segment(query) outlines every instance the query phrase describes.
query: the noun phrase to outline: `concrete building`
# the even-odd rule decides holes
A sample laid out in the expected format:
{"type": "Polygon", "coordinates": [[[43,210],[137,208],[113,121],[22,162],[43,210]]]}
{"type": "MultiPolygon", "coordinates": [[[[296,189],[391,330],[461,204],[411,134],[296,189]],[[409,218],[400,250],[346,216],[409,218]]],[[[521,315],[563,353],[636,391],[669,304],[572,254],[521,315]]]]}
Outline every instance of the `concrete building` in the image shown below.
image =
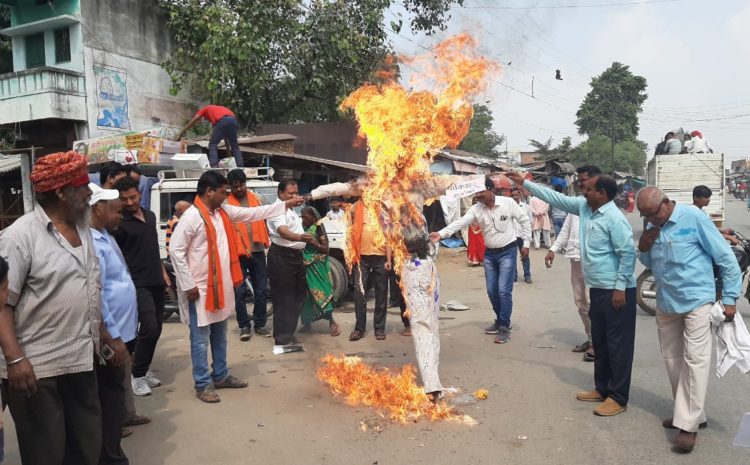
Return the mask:
{"type": "Polygon", "coordinates": [[[44,148],[43,153],[72,148],[74,141],[149,129],[162,129],[165,134],[174,132],[192,116],[195,109],[187,104],[193,99],[185,92],[177,96],[170,95],[170,79],[160,65],[169,54],[172,44],[167,28],[165,12],[159,8],[157,0],[0,0],[0,4],[11,6],[11,26],[0,31],[4,35],[12,38],[13,72],[0,75],[0,128],[10,128],[23,142],[44,148]]]}

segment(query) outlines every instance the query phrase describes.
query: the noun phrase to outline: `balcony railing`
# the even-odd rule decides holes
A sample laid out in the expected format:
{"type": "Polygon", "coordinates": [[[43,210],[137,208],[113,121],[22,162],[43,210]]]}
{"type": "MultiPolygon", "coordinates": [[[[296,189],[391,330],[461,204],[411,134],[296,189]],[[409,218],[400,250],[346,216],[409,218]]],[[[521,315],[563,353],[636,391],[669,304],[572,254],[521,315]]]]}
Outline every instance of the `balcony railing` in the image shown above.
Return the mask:
{"type": "Polygon", "coordinates": [[[54,92],[85,96],[85,78],[83,73],[55,68],[41,67],[32,69],[0,75],[0,100],[26,96],[46,92],[54,92]]]}

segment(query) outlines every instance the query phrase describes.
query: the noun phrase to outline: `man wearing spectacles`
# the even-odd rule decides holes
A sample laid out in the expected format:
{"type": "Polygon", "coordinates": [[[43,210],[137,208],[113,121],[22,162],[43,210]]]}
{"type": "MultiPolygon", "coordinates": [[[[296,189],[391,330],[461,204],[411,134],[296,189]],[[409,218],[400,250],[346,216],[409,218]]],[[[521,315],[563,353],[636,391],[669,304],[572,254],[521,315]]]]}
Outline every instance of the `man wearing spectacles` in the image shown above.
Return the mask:
{"type": "Polygon", "coordinates": [[[722,300],[726,322],[732,322],[736,312],[735,303],[741,292],[742,276],[734,254],[720,232],[705,214],[693,207],[674,203],[660,189],[649,185],[639,192],[637,206],[642,216],[649,224],[639,240],[640,261],[652,270],[657,284],[657,306],[656,321],[661,348],[671,385],[675,404],[673,417],[663,421],[663,427],[670,429],[680,429],[673,443],[682,452],[691,452],[696,442],[698,429],[707,427],[704,406],[711,362],[711,308],[716,298],[716,286],[714,280],[714,262],[718,268],[722,283],[722,300]]]}
{"type": "Polygon", "coordinates": [[[584,198],[571,198],[527,180],[519,173],[507,173],[509,178],[543,200],[558,208],[579,216],[579,241],[585,282],[590,289],[590,312],[592,342],[596,349],[594,364],[595,390],[577,393],[577,400],[602,403],[593,411],[598,416],[613,416],[626,411],[629,398],[635,334],[635,281],[634,274],[636,255],[631,226],[613,201],[617,191],[616,181],[611,176],[597,175],[586,179],[581,185],[584,198]]]}
{"type": "Polygon", "coordinates": [[[485,178],[486,189],[475,195],[477,203],[471,207],[465,215],[439,231],[430,234],[430,240],[437,242],[476,222],[479,226],[485,239],[486,248],[484,262],[487,291],[496,319],[485,331],[486,334],[496,334],[495,343],[502,344],[509,341],[511,328],[512,300],[513,284],[516,272],[518,248],[517,236],[522,237],[523,243],[520,251],[521,257],[527,257],[529,252],[528,248],[531,237],[530,219],[517,203],[512,198],[495,196],[493,180],[485,178]],[[520,232],[513,226],[516,220],[521,228],[520,232]]]}

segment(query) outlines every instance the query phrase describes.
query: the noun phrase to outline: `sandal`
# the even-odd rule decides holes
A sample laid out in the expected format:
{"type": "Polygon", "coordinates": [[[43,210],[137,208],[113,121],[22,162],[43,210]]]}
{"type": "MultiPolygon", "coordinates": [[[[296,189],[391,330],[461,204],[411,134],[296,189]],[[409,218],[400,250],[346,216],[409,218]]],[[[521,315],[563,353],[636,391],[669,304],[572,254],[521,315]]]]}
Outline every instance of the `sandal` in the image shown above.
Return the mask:
{"type": "Polygon", "coordinates": [[[355,330],[350,334],[349,339],[351,341],[356,341],[361,339],[364,337],[364,333],[362,331],[358,330],[355,330]]]}
{"type": "Polygon", "coordinates": [[[377,331],[376,330],[375,335],[376,340],[384,340],[386,339],[386,335],[384,331],[377,331]]]}
{"type": "Polygon", "coordinates": [[[586,351],[583,356],[583,361],[588,362],[594,362],[595,360],[595,354],[592,352],[586,351]]]}
{"type": "Polygon", "coordinates": [[[225,379],[220,382],[215,382],[214,385],[215,389],[231,389],[246,388],[248,385],[248,383],[237,378],[229,374],[225,379]]]}
{"type": "Polygon", "coordinates": [[[340,334],[339,326],[334,322],[331,322],[329,326],[330,334],[333,337],[339,336],[340,334]]]}
{"type": "Polygon", "coordinates": [[[400,333],[402,336],[409,337],[412,335],[411,328],[409,327],[405,327],[400,333]]]}
{"type": "Polygon", "coordinates": [[[221,401],[219,396],[212,387],[209,387],[200,391],[196,391],[196,397],[200,400],[206,403],[217,403],[221,401]]]}
{"type": "Polygon", "coordinates": [[[591,341],[587,341],[574,347],[571,352],[578,353],[582,353],[588,351],[591,347],[592,346],[591,341]]]}

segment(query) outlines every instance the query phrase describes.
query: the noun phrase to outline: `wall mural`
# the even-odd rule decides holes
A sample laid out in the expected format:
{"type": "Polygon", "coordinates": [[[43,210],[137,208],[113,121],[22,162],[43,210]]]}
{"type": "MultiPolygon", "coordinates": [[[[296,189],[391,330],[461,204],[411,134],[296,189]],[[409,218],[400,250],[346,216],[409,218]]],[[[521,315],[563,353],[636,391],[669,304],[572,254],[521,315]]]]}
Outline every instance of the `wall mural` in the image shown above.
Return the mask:
{"type": "Polygon", "coordinates": [[[94,65],[94,71],[96,83],[96,96],[98,112],[97,119],[97,127],[105,129],[109,128],[114,129],[130,129],[130,124],[128,114],[127,71],[124,69],[100,65],[94,65]]]}

